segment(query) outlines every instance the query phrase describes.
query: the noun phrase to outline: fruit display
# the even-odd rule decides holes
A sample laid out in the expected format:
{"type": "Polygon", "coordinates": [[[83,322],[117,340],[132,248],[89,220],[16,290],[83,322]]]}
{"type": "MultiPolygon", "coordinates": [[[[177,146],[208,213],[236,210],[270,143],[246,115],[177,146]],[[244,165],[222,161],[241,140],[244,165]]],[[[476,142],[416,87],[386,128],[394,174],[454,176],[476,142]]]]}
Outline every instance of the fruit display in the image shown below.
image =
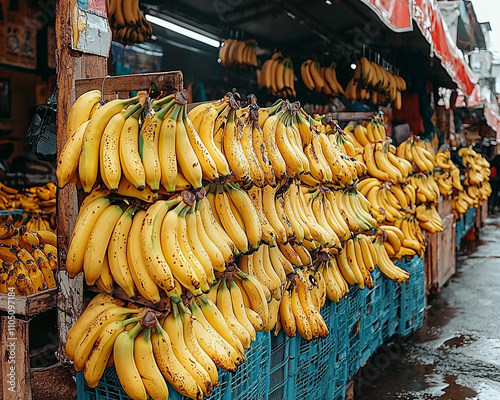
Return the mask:
{"type": "MultiPolygon", "coordinates": [[[[122,386],[131,399],[165,398],[165,380],[180,393],[194,399],[206,397],[219,384],[217,368],[234,372],[245,359],[245,353],[260,331],[301,335],[306,341],[328,336],[328,328],[320,312],[326,301],[341,302],[354,284],[361,289],[374,287],[371,273],[377,268],[388,278],[400,283],[408,281],[409,274],[394,264],[391,258],[410,257],[423,251],[421,231],[416,232],[412,213],[405,223],[398,222],[408,216],[395,202],[404,199],[415,208],[415,192],[398,187],[408,181],[408,166],[403,161],[389,171],[385,182],[375,179],[383,195],[381,202],[395,218],[390,223],[381,209],[374,215],[372,201],[363,194],[363,187],[376,186],[367,179],[357,182],[380,162],[378,141],[372,150],[374,166],[368,166],[358,150],[366,151],[353,136],[341,130],[330,115],[311,117],[296,103],[280,100],[266,108],[259,108],[253,95],[243,106],[231,92],[220,100],[201,104],[187,112],[183,92],[151,101],[142,92],[136,98],[111,101],[93,111],[99,99],[95,94],[85,94],[72,106],[82,112],[70,114],[68,143],[60,158],[57,174],[60,186],[74,181],[89,193],[81,204],[65,265],[71,278],[82,272],[87,284],[100,292],[70,331],[66,351],[92,388],[96,386],[106,366],[114,364],[122,386]],[[128,131],[141,148],[131,145],[127,153],[119,150],[128,131]],[[135,305],[136,300],[146,300],[155,310],[135,305]],[[117,146],[111,144],[111,128],[119,138],[117,146]],[[155,306],[169,299],[168,311],[155,306]],[[131,176],[131,167],[144,172],[131,176]],[[124,128],[129,121],[134,129],[124,128]],[[79,130],[80,139],[73,139],[79,130]]],[[[377,129],[377,138],[386,134],[375,122],[365,130],[377,129]]]]}
{"type": "Polygon", "coordinates": [[[219,49],[219,63],[225,67],[237,66],[241,67],[245,66],[252,67],[258,67],[257,56],[257,42],[254,40],[241,41],[233,39],[226,39],[219,49]]]}
{"type": "Polygon", "coordinates": [[[127,45],[131,45],[148,41],[151,37],[153,32],[151,24],[145,19],[139,7],[139,0],[107,0],[107,5],[108,19],[110,23],[112,31],[112,36],[114,41],[127,45]]]}
{"type": "MultiPolygon", "coordinates": [[[[467,169],[465,173],[465,179],[463,182],[462,189],[455,194],[452,200],[452,207],[455,212],[460,215],[464,214],[468,208],[476,208],[491,195],[492,191],[489,179],[491,172],[489,162],[481,155],[476,152],[470,147],[466,148],[462,148],[458,150],[458,156],[461,157],[463,164],[467,169]]],[[[459,172],[457,172],[458,176],[459,181],[459,172]]]]}
{"type": "Polygon", "coordinates": [[[16,229],[10,221],[0,227],[0,293],[7,293],[12,291],[17,295],[28,295],[38,293],[44,290],[56,288],[57,260],[57,236],[51,231],[30,231],[25,225],[16,229]]]}
{"type": "Polygon", "coordinates": [[[56,194],[57,186],[53,183],[48,183],[43,186],[38,186],[17,190],[0,183],[0,210],[10,211],[13,210],[22,210],[24,213],[4,215],[0,216],[1,223],[11,222],[17,229],[22,225],[27,225],[28,231],[48,230],[56,232],[56,223],[55,219],[56,213],[56,194]]]}
{"type": "Polygon", "coordinates": [[[259,87],[267,89],[273,96],[290,97],[296,97],[295,84],[295,76],[292,62],[289,58],[282,56],[281,52],[275,52],[272,57],[264,62],[260,71],[258,71],[258,81],[259,87]]]}
{"type": "Polygon", "coordinates": [[[372,61],[369,61],[366,57],[362,57],[356,64],[355,76],[350,80],[345,89],[345,97],[350,100],[366,100],[371,99],[374,104],[382,104],[392,103],[397,110],[401,109],[402,105],[402,101],[401,92],[406,90],[406,83],[403,78],[390,72],[386,69],[372,61]]]}
{"type": "Polygon", "coordinates": [[[328,67],[323,67],[316,61],[308,59],[301,66],[301,74],[302,80],[307,88],[311,91],[323,92],[328,95],[332,95],[337,96],[344,93],[344,90],[337,79],[335,68],[337,64],[333,63],[328,67]]]}

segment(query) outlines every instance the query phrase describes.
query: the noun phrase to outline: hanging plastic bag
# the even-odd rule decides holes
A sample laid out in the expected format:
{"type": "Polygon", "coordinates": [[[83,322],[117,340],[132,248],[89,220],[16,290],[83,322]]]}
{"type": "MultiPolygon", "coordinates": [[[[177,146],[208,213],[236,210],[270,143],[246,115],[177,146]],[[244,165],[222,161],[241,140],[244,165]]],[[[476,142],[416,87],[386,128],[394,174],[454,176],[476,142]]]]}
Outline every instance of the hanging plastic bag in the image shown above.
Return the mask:
{"type": "Polygon", "coordinates": [[[26,135],[26,142],[31,148],[31,152],[36,155],[39,159],[49,161],[56,161],[56,141],[57,135],[56,126],[57,104],[57,86],[51,95],[48,99],[46,104],[37,107],[36,111],[26,135]]]}

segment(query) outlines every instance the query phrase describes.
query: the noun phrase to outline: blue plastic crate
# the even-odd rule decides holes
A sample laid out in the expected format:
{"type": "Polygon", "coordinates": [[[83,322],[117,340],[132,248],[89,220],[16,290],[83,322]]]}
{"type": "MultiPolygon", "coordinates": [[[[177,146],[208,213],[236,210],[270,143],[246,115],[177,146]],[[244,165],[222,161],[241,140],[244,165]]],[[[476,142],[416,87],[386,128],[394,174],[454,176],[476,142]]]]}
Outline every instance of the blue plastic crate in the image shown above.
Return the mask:
{"type": "Polygon", "coordinates": [[[475,208],[469,208],[463,217],[464,221],[464,229],[463,236],[465,236],[475,224],[476,210],[475,208]]]}
{"type": "Polygon", "coordinates": [[[284,334],[282,329],[277,336],[272,335],[270,340],[271,346],[269,379],[268,400],[280,400],[287,399],[289,394],[289,385],[291,382],[290,378],[289,380],[290,356],[293,356],[291,347],[292,339],[284,334]]]}
{"type": "Polygon", "coordinates": [[[240,366],[235,374],[230,377],[230,389],[231,395],[230,399],[235,400],[242,400],[253,399],[258,400],[266,398],[268,387],[269,365],[271,349],[270,334],[265,332],[258,332],[256,340],[252,345],[250,349],[247,353],[247,361],[240,366]]]}
{"type": "Polygon", "coordinates": [[[456,221],[456,246],[459,246],[465,233],[464,234],[465,226],[465,215],[462,215],[460,219],[456,221]]]}
{"type": "Polygon", "coordinates": [[[399,321],[397,333],[404,336],[409,334],[420,327],[423,320],[423,315],[425,307],[425,282],[424,259],[415,257],[411,262],[406,269],[410,272],[410,277],[408,281],[401,285],[401,299],[399,313],[399,321]]]}
{"type": "Polygon", "coordinates": [[[355,286],[350,288],[350,292],[348,298],[348,309],[349,313],[348,328],[348,355],[347,359],[348,367],[348,377],[353,376],[359,368],[359,360],[361,348],[361,337],[360,333],[361,325],[361,292],[357,286],[355,286]]]}
{"type": "MultiPolygon", "coordinates": [[[[80,400],[131,400],[130,399],[122,388],[114,367],[111,367],[106,369],[97,387],[95,388],[89,388],[86,384],[83,373],[83,371],[77,373],[77,399],[80,400]]],[[[229,394],[229,386],[230,374],[219,370],[220,386],[214,389],[211,395],[205,399],[212,400],[217,400],[230,399],[229,394]]],[[[169,385],[169,400],[190,400],[183,396],[182,396],[169,385]]]]}
{"type": "Polygon", "coordinates": [[[308,341],[304,340],[298,334],[292,341],[294,353],[291,364],[291,376],[292,382],[289,386],[290,389],[288,399],[326,399],[331,390],[334,385],[334,366],[333,362],[337,349],[337,332],[336,323],[333,319],[335,304],[328,301],[320,311],[329,329],[330,333],[327,338],[308,341]]]}

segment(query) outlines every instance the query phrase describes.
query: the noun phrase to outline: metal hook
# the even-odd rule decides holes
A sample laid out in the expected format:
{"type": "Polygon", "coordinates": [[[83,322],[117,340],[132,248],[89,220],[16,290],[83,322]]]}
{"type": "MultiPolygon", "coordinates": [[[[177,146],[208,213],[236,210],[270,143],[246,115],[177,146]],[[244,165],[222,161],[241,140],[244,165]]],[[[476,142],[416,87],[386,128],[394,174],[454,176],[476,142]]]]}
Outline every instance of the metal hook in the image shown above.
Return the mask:
{"type": "Polygon", "coordinates": [[[105,103],[103,97],[105,80],[109,77],[110,77],[110,75],[106,75],[103,80],[102,82],[101,91],[101,98],[100,103],[102,107],[105,103]]]}

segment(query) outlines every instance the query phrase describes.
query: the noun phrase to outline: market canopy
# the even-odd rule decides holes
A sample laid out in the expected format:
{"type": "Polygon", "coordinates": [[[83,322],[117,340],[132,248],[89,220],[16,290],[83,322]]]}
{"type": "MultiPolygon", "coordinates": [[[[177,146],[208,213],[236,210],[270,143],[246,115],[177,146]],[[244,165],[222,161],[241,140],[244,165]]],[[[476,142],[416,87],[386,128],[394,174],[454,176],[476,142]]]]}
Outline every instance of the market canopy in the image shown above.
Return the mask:
{"type": "Polygon", "coordinates": [[[414,0],[411,3],[407,0],[360,0],[364,3],[369,6],[387,27],[396,32],[412,31],[412,19],[414,20],[425,38],[431,47],[431,54],[435,54],[441,61],[441,63],[451,78],[464,93],[468,96],[472,94],[478,81],[478,75],[474,73],[465,60],[462,53],[453,40],[446,24],[437,4],[430,0],[414,0]]]}

